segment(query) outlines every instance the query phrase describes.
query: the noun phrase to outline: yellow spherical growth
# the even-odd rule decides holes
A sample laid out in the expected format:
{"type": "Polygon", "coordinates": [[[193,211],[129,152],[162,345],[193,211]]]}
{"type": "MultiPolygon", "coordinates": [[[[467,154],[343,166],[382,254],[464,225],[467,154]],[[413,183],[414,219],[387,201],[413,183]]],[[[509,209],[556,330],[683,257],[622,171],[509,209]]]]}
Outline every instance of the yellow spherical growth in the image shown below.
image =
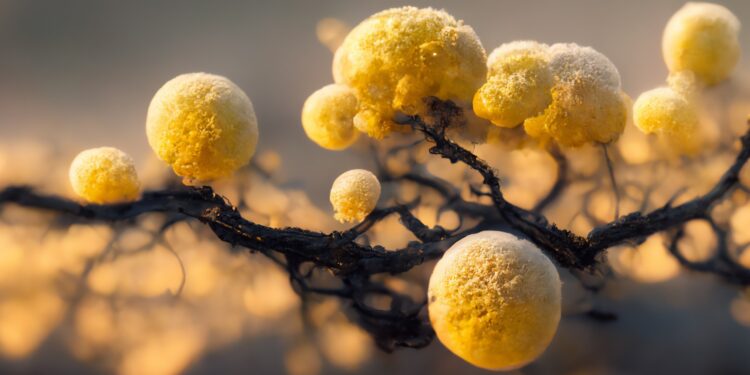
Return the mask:
{"type": "Polygon", "coordinates": [[[478,367],[494,370],[510,370],[526,365],[541,355],[550,343],[556,332],[561,315],[561,283],[557,270],[550,260],[533,244],[508,233],[496,231],[486,231],[468,236],[454,244],[437,264],[430,278],[428,291],[430,320],[439,340],[452,352],[466,361],[478,367]]]}
{"type": "Polygon", "coordinates": [[[136,171],[133,160],[130,156],[118,149],[110,147],[102,147],[83,151],[77,155],[71,164],[69,171],[69,178],[73,191],[86,201],[99,204],[106,204],[132,201],[138,198],[140,191],[140,183],[136,171]]]}
{"type": "Polygon", "coordinates": [[[526,119],[540,114],[552,102],[551,91],[554,82],[552,73],[549,67],[549,57],[546,45],[530,41],[522,41],[504,44],[493,51],[488,59],[488,80],[476,93],[473,100],[473,108],[477,116],[487,119],[496,125],[503,127],[514,127],[521,124],[526,119]]]}
{"type": "Polygon", "coordinates": [[[528,119],[524,122],[525,129],[530,136],[544,139],[551,138],[564,146],[577,147],[587,143],[608,143],[616,140],[623,133],[627,119],[627,110],[625,97],[620,87],[620,76],[616,68],[607,57],[589,47],[582,47],[575,44],[557,44],[550,47],[550,65],[555,83],[551,90],[552,102],[540,116],[528,119]]]}
{"type": "Polygon", "coordinates": [[[258,139],[258,130],[257,121],[252,103],[245,93],[237,86],[225,77],[203,73],[192,73],[177,76],[162,86],[154,96],[148,109],[146,128],[149,144],[160,159],[171,165],[176,174],[190,180],[206,181],[228,176],[240,167],[248,163],[254,153],[258,139]]]}
{"type": "Polygon", "coordinates": [[[313,93],[306,101],[302,110],[302,125],[307,136],[318,145],[329,150],[342,150],[354,143],[360,133],[354,128],[353,119],[358,110],[358,103],[354,91],[345,85],[332,84],[324,87],[313,93]]]}
{"type": "Polygon", "coordinates": [[[346,172],[337,177],[332,186],[330,193],[330,201],[333,207],[336,220],[343,222],[357,222],[361,221],[376,207],[381,191],[381,186],[376,176],[369,171],[360,169],[355,169],[346,172]]]}
{"type": "Polygon", "coordinates": [[[634,103],[633,114],[635,125],[646,134],[655,134],[673,151],[678,154],[694,155],[701,150],[699,119],[696,105],[670,87],[662,87],[642,93],[634,103]]]}
{"type": "Polygon", "coordinates": [[[672,72],[687,70],[694,72],[703,82],[709,85],[716,84],[729,76],[739,60],[740,48],[738,37],[740,29],[740,22],[734,14],[726,8],[718,4],[704,3],[687,3],[670,18],[664,31],[662,42],[662,50],[664,59],[668,68],[672,72]]]}
{"type": "Polygon", "coordinates": [[[479,39],[472,28],[455,19],[445,11],[428,8],[402,7],[383,11],[369,17],[352,30],[334,55],[333,74],[336,82],[345,84],[356,90],[360,105],[360,113],[355,119],[355,126],[372,137],[380,139],[389,134],[396,126],[392,120],[395,113],[418,114],[424,109],[423,98],[430,96],[462,102],[470,102],[474,93],[484,82],[486,71],[486,55],[479,39]]]}

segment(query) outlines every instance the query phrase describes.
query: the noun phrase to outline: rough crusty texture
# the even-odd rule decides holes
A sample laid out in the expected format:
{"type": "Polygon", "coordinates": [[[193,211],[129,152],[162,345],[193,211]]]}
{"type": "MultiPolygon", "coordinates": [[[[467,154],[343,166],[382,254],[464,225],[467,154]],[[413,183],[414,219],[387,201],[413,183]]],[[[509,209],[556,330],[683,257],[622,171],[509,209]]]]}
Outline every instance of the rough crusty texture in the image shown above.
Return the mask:
{"type": "Polygon", "coordinates": [[[718,83],[728,77],[738,62],[740,54],[740,47],[738,39],[740,28],[740,20],[726,8],[718,4],[704,3],[687,3],[671,17],[665,28],[662,41],[662,51],[665,62],[671,73],[686,70],[694,72],[704,83],[710,85],[718,83]]]}
{"type": "Polygon", "coordinates": [[[346,172],[337,177],[332,186],[330,193],[330,201],[333,206],[336,220],[343,222],[357,222],[361,221],[376,207],[381,191],[381,186],[376,176],[369,171],[360,169],[355,169],[346,172]]]}
{"type": "Polygon", "coordinates": [[[699,115],[695,104],[684,96],[669,87],[661,87],[642,93],[634,104],[633,113],[635,125],[646,134],[657,134],[661,141],[677,154],[693,155],[701,151],[701,142],[699,134],[699,115]]]}
{"type": "Polygon", "coordinates": [[[353,119],[358,109],[358,103],[354,91],[345,85],[337,84],[330,84],[313,93],[304,103],[301,119],[304,131],[311,140],[322,147],[331,150],[341,150],[347,148],[358,139],[359,132],[353,127],[353,119]]]}
{"type": "Polygon", "coordinates": [[[452,246],[437,264],[430,279],[428,292],[430,320],[440,341],[451,351],[473,365],[491,370],[508,370],[520,367],[532,361],[542,354],[554,337],[561,315],[561,284],[557,270],[548,258],[534,245],[511,234],[497,231],[486,231],[466,237],[452,246]]]}
{"type": "Polygon", "coordinates": [[[360,103],[360,110],[354,121],[356,127],[370,136],[379,139],[389,134],[395,126],[392,120],[396,111],[412,114],[423,112],[423,99],[429,96],[469,103],[474,93],[484,82],[486,71],[486,54],[474,30],[443,11],[429,8],[402,7],[383,11],[369,17],[351,31],[335,54],[333,66],[334,79],[355,89],[360,103]]]}
{"type": "Polygon", "coordinates": [[[554,81],[549,65],[549,59],[548,46],[532,41],[518,41],[504,44],[493,51],[490,55],[487,62],[488,70],[487,82],[478,90],[473,99],[473,108],[477,116],[487,119],[496,125],[503,127],[515,127],[523,123],[525,119],[539,115],[552,101],[551,91],[554,81]]]}
{"type": "Polygon", "coordinates": [[[146,127],[149,144],[160,159],[171,165],[176,174],[190,180],[206,181],[228,176],[240,167],[248,163],[254,152],[258,141],[258,126],[252,103],[243,91],[225,77],[203,73],[192,73],[177,76],[162,86],[155,95],[149,106],[146,127]]]}
{"type": "Polygon", "coordinates": [[[132,201],[138,198],[140,191],[140,186],[133,159],[128,155],[118,149],[110,147],[103,147],[86,150],[78,154],[71,164],[69,171],[69,178],[73,191],[79,196],[89,202],[100,204],[105,204],[132,201]]]}
{"type": "Polygon", "coordinates": [[[527,134],[533,137],[543,139],[552,139],[564,146],[577,147],[589,143],[609,143],[617,140],[624,130],[627,119],[626,99],[620,88],[620,77],[616,68],[607,57],[589,47],[584,47],[574,44],[556,44],[550,47],[550,66],[555,82],[551,92],[552,102],[540,116],[528,119],[524,124],[527,134]]]}

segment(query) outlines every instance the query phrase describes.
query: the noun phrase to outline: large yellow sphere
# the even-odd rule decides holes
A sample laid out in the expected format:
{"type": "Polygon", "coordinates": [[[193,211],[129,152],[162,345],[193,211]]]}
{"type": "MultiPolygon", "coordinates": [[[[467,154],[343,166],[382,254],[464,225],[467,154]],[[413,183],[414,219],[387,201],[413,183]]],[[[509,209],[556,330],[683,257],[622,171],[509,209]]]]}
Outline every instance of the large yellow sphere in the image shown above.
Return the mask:
{"type": "Polygon", "coordinates": [[[252,103],[245,93],[237,86],[225,77],[203,73],[192,73],[177,76],[162,86],[154,96],[148,109],[146,128],[149,144],[160,159],[171,165],[176,174],[190,180],[206,181],[228,176],[240,167],[248,163],[254,153],[258,139],[258,130],[257,121],[252,103]]]}
{"type": "Polygon", "coordinates": [[[410,114],[419,114],[424,108],[423,99],[429,96],[469,103],[474,93],[484,82],[486,71],[486,55],[479,39],[472,28],[455,19],[445,11],[428,8],[403,7],[386,10],[371,16],[362,22],[349,33],[334,56],[333,73],[336,82],[345,84],[356,90],[360,105],[360,113],[355,119],[355,126],[372,137],[380,139],[387,135],[394,129],[393,116],[398,111],[410,114]]]}
{"type": "Polygon", "coordinates": [[[553,139],[563,146],[577,147],[589,143],[609,143],[617,140],[624,130],[627,120],[626,102],[620,87],[620,75],[616,68],[607,57],[589,47],[584,47],[574,44],[556,44],[550,47],[550,68],[554,76],[555,82],[551,91],[552,102],[541,115],[526,120],[524,126],[527,133],[534,138],[553,139]]]}
{"type": "Polygon", "coordinates": [[[503,127],[514,127],[522,124],[525,119],[539,115],[552,102],[551,89],[554,82],[552,73],[549,67],[549,57],[546,45],[530,41],[522,41],[504,44],[493,51],[488,59],[488,80],[476,93],[473,100],[473,109],[477,116],[488,119],[496,125],[503,127]]]}
{"type": "Polygon", "coordinates": [[[354,127],[353,119],[358,110],[358,103],[354,91],[345,85],[331,84],[316,91],[305,101],[302,111],[302,125],[307,136],[314,142],[324,148],[332,150],[341,150],[347,148],[357,140],[359,133],[354,127]]]}
{"type": "Polygon", "coordinates": [[[633,108],[633,116],[635,124],[641,131],[647,134],[655,134],[673,151],[678,154],[694,155],[701,150],[701,142],[699,116],[696,105],[679,93],[669,87],[662,87],[642,93],[635,102],[633,108]]]}
{"type": "Polygon", "coordinates": [[[381,191],[380,183],[375,175],[369,171],[361,169],[355,169],[346,172],[337,177],[332,186],[330,193],[330,201],[333,207],[336,220],[343,222],[357,222],[361,221],[376,207],[381,191]]]}
{"type": "Polygon", "coordinates": [[[430,278],[428,291],[430,320],[439,340],[452,352],[466,361],[478,367],[494,370],[509,370],[521,367],[533,361],[543,353],[555,335],[561,316],[561,282],[555,266],[536,246],[511,234],[497,231],[486,231],[468,236],[454,244],[437,264],[430,278]]]}
{"type": "Polygon", "coordinates": [[[100,204],[106,204],[130,201],[137,199],[140,193],[140,184],[132,158],[120,150],[112,147],[102,147],[83,151],[77,155],[71,164],[69,171],[69,178],[73,191],[79,196],[89,202],[100,204]]]}
{"type": "Polygon", "coordinates": [[[718,4],[690,2],[686,4],[671,17],[664,31],[662,42],[662,48],[663,56],[667,66],[671,72],[687,70],[694,72],[703,82],[709,85],[716,84],[729,76],[739,60],[740,48],[738,37],[740,29],[740,23],[736,16],[726,8],[718,4]]]}

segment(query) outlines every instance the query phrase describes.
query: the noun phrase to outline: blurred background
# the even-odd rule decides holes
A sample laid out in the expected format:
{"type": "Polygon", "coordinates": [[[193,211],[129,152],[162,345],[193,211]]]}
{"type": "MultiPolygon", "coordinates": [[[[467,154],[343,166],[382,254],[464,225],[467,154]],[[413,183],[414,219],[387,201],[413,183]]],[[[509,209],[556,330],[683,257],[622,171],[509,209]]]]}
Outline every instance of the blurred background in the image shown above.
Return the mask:
{"type": "MultiPolygon", "coordinates": [[[[327,197],[332,179],[352,167],[371,167],[371,157],[359,151],[330,152],[307,140],[299,121],[300,108],[309,94],[332,81],[330,39],[337,27],[350,27],[379,10],[402,5],[442,8],[473,27],[488,51],[505,42],[529,38],[547,43],[570,42],[591,46],[608,56],[620,70],[624,90],[631,96],[664,83],[667,72],[661,57],[661,31],[683,1],[443,1],[243,1],[42,1],[0,0],[0,169],[3,183],[30,182],[62,195],[71,193],[59,183],[75,153],[88,147],[115,146],[133,155],[143,179],[164,172],[150,153],[144,130],[147,106],[153,94],[165,82],[179,73],[202,71],[225,75],[243,88],[255,105],[260,129],[258,160],[271,166],[292,194],[258,182],[252,195],[278,197],[276,207],[254,207],[258,212],[299,211],[285,216],[283,224],[333,229],[327,197]]],[[[132,232],[93,226],[72,227],[64,233],[48,235],[39,224],[50,218],[26,212],[13,212],[15,225],[7,224],[0,233],[0,373],[117,373],[130,374],[287,373],[291,375],[314,375],[319,373],[414,374],[484,373],[453,356],[436,341],[427,349],[380,353],[364,333],[346,324],[335,301],[321,303],[316,316],[327,323],[311,338],[300,328],[297,297],[291,293],[284,273],[267,271],[268,264],[258,256],[233,255],[210,238],[197,224],[181,224],[167,232],[168,245],[95,268],[86,281],[93,291],[70,310],[65,299],[50,291],[68,288],[59,284],[59,273],[79,274],[86,269],[86,261],[114,242],[137,251],[152,227],[148,222],[132,232]],[[133,296],[129,303],[104,297],[115,291],[133,296]],[[180,289],[182,302],[161,301],[180,289]]],[[[623,272],[597,297],[585,297],[587,303],[618,314],[619,320],[604,324],[579,315],[572,301],[553,344],[540,360],[517,372],[531,374],[750,373],[750,303],[737,288],[726,286],[710,277],[679,272],[674,264],[659,257],[648,276],[623,272]]],[[[745,101],[749,90],[750,4],[747,0],[720,1],[747,24],[740,37],[745,53],[731,82],[716,89],[715,96],[737,117],[747,116],[748,102],[737,103],[720,100],[735,91],[745,101]]],[[[564,298],[575,301],[583,292],[567,284],[564,298]]]]}

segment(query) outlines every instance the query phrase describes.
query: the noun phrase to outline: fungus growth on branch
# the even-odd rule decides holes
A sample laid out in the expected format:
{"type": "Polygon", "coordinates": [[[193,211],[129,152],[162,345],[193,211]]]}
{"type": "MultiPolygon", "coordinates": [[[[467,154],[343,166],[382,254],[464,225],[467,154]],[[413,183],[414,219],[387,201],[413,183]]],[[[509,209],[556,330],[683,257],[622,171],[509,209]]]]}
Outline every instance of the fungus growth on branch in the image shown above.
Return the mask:
{"type": "MultiPolygon", "coordinates": [[[[85,205],[60,197],[41,194],[28,187],[6,187],[0,194],[1,205],[16,204],[28,208],[53,211],[69,222],[98,222],[131,221],[143,215],[162,213],[174,220],[195,219],[210,227],[218,238],[234,246],[261,253],[277,262],[286,269],[296,291],[302,295],[315,294],[334,296],[350,301],[354,320],[370,333],[382,349],[391,350],[397,347],[420,347],[429,343],[434,335],[424,315],[425,300],[418,301],[391,289],[375,279],[375,275],[403,273],[430,260],[439,259],[452,244],[468,235],[490,228],[520,233],[533,242],[562,267],[582,271],[594,271],[606,249],[625,243],[638,243],[653,233],[666,230],[676,230],[672,251],[676,256],[681,226],[694,219],[710,220],[710,211],[732,190],[739,187],[739,172],[750,157],[750,130],[741,139],[742,147],[734,162],[709,193],[678,205],[667,204],[648,213],[634,212],[594,229],[584,238],[550,224],[541,214],[515,206],[503,197],[500,182],[492,168],[468,150],[446,138],[444,128],[461,117],[460,110],[449,102],[429,100],[436,123],[427,124],[418,115],[406,119],[431,145],[430,152],[457,163],[462,163],[483,176],[485,192],[493,198],[490,205],[463,200],[455,189],[434,176],[420,174],[390,175],[384,169],[383,181],[411,181],[440,193],[445,200],[444,205],[464,217],[480,220],[475,226],[454,232],[438,226],[429,227],[415,217],[409,204],[376,209],[360,223],[343,232],[320,233],[298,228],[272,228],[244,219],[233,205],[207,187],[185,187],[173,190],[145,192],[138,201],[107,205],[85,205]],[[391,215],[397,215],[402,225],[420,240],[398,250],[363,244],[360,240],[375,224],[391,215]],[[342,282],[337,288],[317,287],[310,279],[310,267],[328,270],[342,282]],[[389,296],[393,302],[385,312],[366,303],[372,294],[389,296]]],[[[727,256],[725,247],[714,259],[694,263],[681,256],[680,260],[688,269],[715,275],[733,284],[750,286],[750,271],[727,256]]]]}
{"type": "MultiPolygon", "coordinates": [[[[376,13],[351,31],[333,58],[334,82],[312,93],[301,110],[302,127],[311,141],[328,150],[343,151],[370,136],[376,173],[358,168],[341,174],[331,185],[330,200],[336,220],[356,223],[346,230],[328,231],[260,222],[243,197],[234,202],[216,192],[215,187],[193,185],[260,168],[253,158],[260,134],[252,103],[240,88],[225,77],[202,73],[184,74],[172,79],[157,91],[148,110],[146,130],[151,149],[188,185],[142,192],[131,158],[113,147],[83,151],[69,169],[74,192],[88,204],[41,192],[29,186],[8,186],[0,192],[0,208],[11,204],[54,213],[56,225],[97,222],[127,227],[153,216],[159,223],[152,245],[170,227],[182,221],[199,221],[218,239],[232,247],[262,254],[283,269],[302,302],[303,314],[313,296],[335,297],[347,302],[349,317],[371,335],[382,350],[428,345],[436,335],[449,350],[468,362],[488,369],[510,369],[525,365],[541,355],[554,337],[561,314],[560,278],[552,263],[571,272],[587,290],[596,291],[607,278],[609,248],[643,245],[651,235],[663,232],[670,240],[666,250],[687,269],[710,274],[737,286],[750,286],[750,270],[737,259],[728,228],[713,213],[733,192],[750,193],[739,174],[750,157],[750,129],[723,150],[727,155],[735,147],[738,154],[709,189],[686,200],[677,192],[668,200],[651,200],[652,187],[628,181],[619,187],[615,169],[626,166],[630,150],[621,150],[621,159],[610,160],[608,148],[625,136],[631,99],[622,91],[619,71],[607,57],[592,48],[571,43],[549,45],[531,41],[506,43],[487,55],[474,30],[443,11],[405,7],[376,13]],[[475,143],[514,150],[535,149],[554,163],[555,177],[547,192],[529,204],[516,203],[503,174],[475,148],[475,143]],[[717,240],[716,252],[700,259],[686,256],[681,249],[691,223],[705,222],[717,240]],[[566,189],[578,182],[590,187],[570,224],[552,220],[549,210],[563,201],[566,189]],[[586,147],[603,148],[607,169],[584,173],[573,169],[572,149],[586,147]],[[392,284],[437,259],[436,271],[429,276],[429,291],[414,294],[392,284]],[[385,246],[372,238],[392,217],[414,239],[398,246],[385,246]],[[460,166],[464,178],[459,186],[424,165],[436,159],[460,166]],[[423,196],[431,199],[437,215],[453,212],[458,222],[450,228],[420,216],[423,196]],[[614,218],[590,211],[589,203],[598,192],[614,193],[614,218]],[[578,214],[595,224],[583,231],[571,228],[578,214]],[[417,192],[408,200],[394,192],[415,185],[417,192]],[[625,215],[619,216],[620,204],[630,203],[625,215]],[[527,270],[536,277],[522,277],[527,270]]],[[[717,45],[735,46],[739,24],[723,7],[691,5],[671,19],[664,36],[664,56],[670,71],[666,86],[645,92],[634,103],[634,134],[646,143],[653,134],[671,158],[688,160],[709,147],[702,136],[698,110],[704,88],[726,78],[735,64],[737,51],[702,44],[700,33],[706,30],[717,45]]],[[[607,320],[614,316],[591,309],[588,315],[607,320]]]]}

